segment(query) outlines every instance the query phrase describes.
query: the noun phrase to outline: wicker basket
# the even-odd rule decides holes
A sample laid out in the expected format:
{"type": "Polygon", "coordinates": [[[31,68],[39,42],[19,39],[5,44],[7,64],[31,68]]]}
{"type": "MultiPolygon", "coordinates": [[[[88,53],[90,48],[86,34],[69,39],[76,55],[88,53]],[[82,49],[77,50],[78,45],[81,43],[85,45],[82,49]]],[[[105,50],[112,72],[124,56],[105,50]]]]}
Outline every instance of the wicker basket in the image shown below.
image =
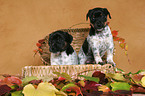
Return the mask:
{"type": "MultiPolygon", "coordinates": [[[[111,66],[113,65],[107,64],[106,64],[102,66],[98,64],[79,65],[63,65],[59,66],[61,65],[45,66],[46,65],[50,65],[50,54],[48,45],[48,41],[47,43],[49,37],[47,35],[44,39],[39,41],[42,45],[42,46],[38,48],[42,50],[38,52],[40,53],[39,54],[43,63],[44,63],[44,66],[26,66],[22,69],[22,73],[23,77],[30,76],[37,76],[41,77],[51,74],[53,72],[63,72],[67,73],[72,76],[75,76],[75,78],[77,74],[82,72],[82,74],[87,74],[88,71],[93,70],[91,71],[98,70],[105,72],[114,72],[114,67],[111,66]],[[84,71],[86,72],[83,72],[84,71]]],[[[88,35],[90,29],[88,28],[75,28],[73,29],[61,29],[61,31],[67,32],[73,36],[73,42],[71,44],[76,52],[78,53],[85,39],[88,35]]]]}

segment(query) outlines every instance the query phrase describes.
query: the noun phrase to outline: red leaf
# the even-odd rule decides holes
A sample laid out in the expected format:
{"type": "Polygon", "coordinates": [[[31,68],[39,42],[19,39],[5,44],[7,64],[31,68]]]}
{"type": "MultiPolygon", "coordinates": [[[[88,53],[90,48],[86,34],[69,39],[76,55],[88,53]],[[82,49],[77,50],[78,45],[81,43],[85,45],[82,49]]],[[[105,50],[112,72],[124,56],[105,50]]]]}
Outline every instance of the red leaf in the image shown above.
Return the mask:
{"type": "Polygon", "coordinates": [[[33,80],[28,83],[30,83],[34,85],[37,85],[43,81],[41,80],[33,80]]]}
{"type": "Polygon", "coordinates": [[[112,34],[115,38],[118,34],[118,31],[114,30],[113,29],[112,34]]]}
{"type": "Polygon", "coordinates": [[[60,81],[62,81],[66,79],[60,76],[58,79],[60,81]]]}
{"type": "Polygon", "coordinates": [[[17,84],[17,85],[21,85],[22,81],[17,77],[15,77],[11,76],[13,77],[8,77],[4,78],[4,80],[3,81],[8,84],[12,85],[17,84]]]}
{"type": "Polygon", "coordinates": [[[42,39],[37,41],[42,44],[43,43],[45,42],[45,39],[42,39]]]}
{"type": "Polygon", "coordinates": [[[37,48],[38,47],[41,47],[41,43],[36,43],[37,48]]]}
{"type": "Polygon", "coordinates": [[[121,38],[117,37],[113,37],[114,42],[115,41],[117,41],[121,38]]]}
{"type": "Polygon", "coordinates": [[[38,48],[39,52],[43,52],[42,49],[38,48]]]}
{"type": "Polygon", "coordinates": [[[0,96],[4,95],[5,94],[10,92],[11,90],[11,88],[7,85],[0,85],[0,96]]]}

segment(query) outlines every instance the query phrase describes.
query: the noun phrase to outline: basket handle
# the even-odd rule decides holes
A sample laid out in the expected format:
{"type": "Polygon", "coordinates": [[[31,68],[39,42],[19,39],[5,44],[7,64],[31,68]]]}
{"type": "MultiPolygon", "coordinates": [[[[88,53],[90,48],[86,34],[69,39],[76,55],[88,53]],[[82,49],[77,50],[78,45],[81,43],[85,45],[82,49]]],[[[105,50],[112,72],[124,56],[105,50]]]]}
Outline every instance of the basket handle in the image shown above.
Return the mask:
{"type": "Polygon", "coordinates": [[[69,27],[69,29],[70,29],[75,26],[85,24],[91,24],[89,23],[78,23],[76,24],[75,24],[69,27]]]}

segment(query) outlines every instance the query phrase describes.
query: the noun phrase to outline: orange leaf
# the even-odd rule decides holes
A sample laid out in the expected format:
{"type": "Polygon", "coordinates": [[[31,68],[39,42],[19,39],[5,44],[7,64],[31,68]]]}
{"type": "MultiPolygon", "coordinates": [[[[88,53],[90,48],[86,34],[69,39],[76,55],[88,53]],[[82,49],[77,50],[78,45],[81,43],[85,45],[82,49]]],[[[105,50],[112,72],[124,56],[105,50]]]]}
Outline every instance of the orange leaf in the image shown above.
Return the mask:
{"type": "Polygon", "coordinates": [[[13,77],[8,77],[4,78],[4,80],[3,81],[8,84],[13,85],[14,84],[21,85],[22,81],[17,77],[15,77],[11,76],[13,77]]]}
{"type": "Polygon", "coordinates": [[[125,41],[125,39],[121,38],[117,41],[120,43],[124,43],[125,41]]]}
{"type": "Polygon", "coordinates": [[[125,47],[126,43],[120,43],[120,46],[123,50],[125,47]]]}
{"type": "Polygon", "coordinates": [[[117,41],[121,38],[117,37],[113,37],[114,42],[115,41],[117,41]]]}
{"type": "Polygon", "coordinates": [[[116,37],[118,35],[118,31],[114,30],[112,31],[112,35],[116,37]]]}
{"type": "Polygon", "coordinates": [[[41,47],[41,43],[36,43],[37,48],[38,47],[41,47]]]}
{"type": "Polygon", "coordinates": [[[42,52],[43,52],[42,49],[38,48],[39,51],[42,52]]]}

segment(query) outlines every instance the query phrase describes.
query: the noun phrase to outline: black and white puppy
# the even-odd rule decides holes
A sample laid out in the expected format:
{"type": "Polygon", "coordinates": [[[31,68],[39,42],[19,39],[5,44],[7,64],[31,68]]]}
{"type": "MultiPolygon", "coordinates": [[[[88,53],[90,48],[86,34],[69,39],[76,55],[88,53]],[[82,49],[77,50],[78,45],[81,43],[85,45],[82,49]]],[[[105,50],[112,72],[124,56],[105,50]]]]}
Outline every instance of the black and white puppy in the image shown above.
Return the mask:
{"type": "Polygon", "coordinates": [[[111,31],[108,25],[107,24],[107,17],[108,15],[111,20],[111,17],[109,11],[105,8],[96,8],[89,10],[87,14],[86,19],[90,18],[90,24],[91,26],[90,31],[88,36],[85,40],[80,50],[78,55],[79,59],[79,63],[81,64],[92,63],[93,61],[97,64],[101,64],[108,63],[113,64],[111,65],[115,66],[115,64],[113,60],[113,50],[114,48],[113,37],[111,33],[111,31]],[[103,62],[102,58],[105,54],[106,53],[107,53],[107,57],[106,62],[103,62]]]}
{"type": "Polygon", "coordinates": [[[49,43],[49,49],[51,53],[51,61],[50,59],[51,65],[74,65],[78,64],[78,59],[77,54],[70,44],[71,44],[71,43],[73,39],[73,37],[69,34],[66,32],[60,31],[56,31],[52,33],[49,36],[49,40],[48,45],[49,43]]]}

